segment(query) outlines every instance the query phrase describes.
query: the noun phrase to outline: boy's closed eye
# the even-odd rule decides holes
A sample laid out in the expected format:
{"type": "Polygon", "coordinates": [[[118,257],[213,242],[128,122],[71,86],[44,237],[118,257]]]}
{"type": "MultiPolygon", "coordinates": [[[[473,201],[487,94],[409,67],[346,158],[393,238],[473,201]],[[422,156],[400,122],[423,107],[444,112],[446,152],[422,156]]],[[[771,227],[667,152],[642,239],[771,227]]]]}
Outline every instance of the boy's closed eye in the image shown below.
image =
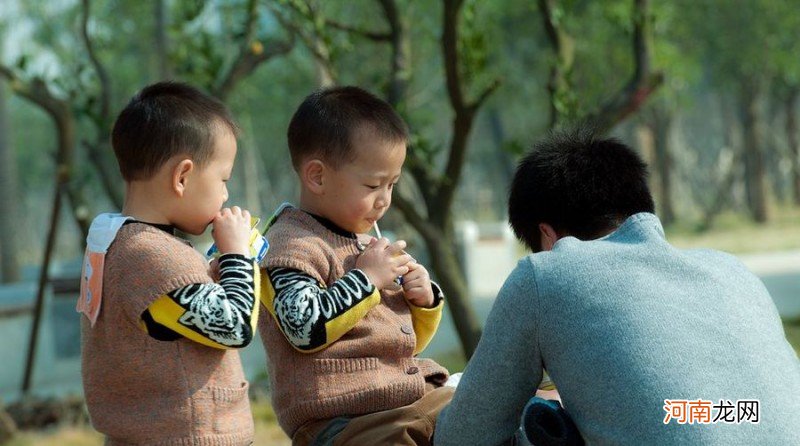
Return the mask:
{"type": "MultiPolygon", "coordinates": [[[[381,187],[382,185],[380,184],[376,185],[366,184],[364,185],[370,189],[375,190],[381,187]]],[[[388,188],[391,190],[392,189],[396,186],[399,181],[395,181],[388,184],[388,188]]]]}

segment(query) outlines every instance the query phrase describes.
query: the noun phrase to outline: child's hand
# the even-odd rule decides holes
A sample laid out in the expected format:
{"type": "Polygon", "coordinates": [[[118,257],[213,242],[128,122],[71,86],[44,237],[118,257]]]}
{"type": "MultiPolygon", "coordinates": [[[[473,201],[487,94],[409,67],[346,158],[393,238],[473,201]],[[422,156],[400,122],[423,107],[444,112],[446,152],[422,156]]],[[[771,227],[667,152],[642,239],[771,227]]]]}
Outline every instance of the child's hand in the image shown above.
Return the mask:
{"type": "Polygon", "coordinates": [[[251,230],[250,220],[251,220],[250,214],[247,210],[243,210],[236,206],[229,208],[222,208],[212,222],[213,225],[212,236],[218,249],[221,254],[239,254],[250,257],[250,250],[249,246],[251,230]]]}
{"type": "Polygon", "coordinates": [[[403,276],[403,287],[405,298],[412,304],[418,307],[431,308],[434,302],[434,296],[429,274],[425,267],[413,261],[409,265],[409,272],[403,276]]]}
{"type": "Polygon", "coordinates": [[[213,258],[209,263],[209,273],[212,278],[214,282],[219,282],[220,276],[220,270],[219,259],[217,258],[213,258]]]}
{"type": "Polygon", "coordinates": [[[355,267],[364,272],[372,283],[379,289],[390,287],[396,278],[408,273],[411,257],[403,252],[406,244],[403,240],[390,244],[387,238],[373,239],[357,259],[355,267]]]}

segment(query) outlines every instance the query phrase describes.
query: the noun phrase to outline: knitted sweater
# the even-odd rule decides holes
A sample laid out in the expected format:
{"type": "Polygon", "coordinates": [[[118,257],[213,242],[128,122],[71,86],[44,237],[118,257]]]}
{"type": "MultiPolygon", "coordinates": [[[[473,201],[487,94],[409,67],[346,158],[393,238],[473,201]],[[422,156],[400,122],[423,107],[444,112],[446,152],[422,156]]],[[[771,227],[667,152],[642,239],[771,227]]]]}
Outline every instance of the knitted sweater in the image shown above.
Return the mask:
{"type": "MultiPolygon", "coordinates": [[[[300,353],[286,340],[274,317],[263,316],[259,321],[259,331],[267,354],[273,404],[280,425],[291,437],[301,425],[310,421],[371,413],[407,405],[421,398],[425,392],[426,379],[435,375],[442,380],[448,376],[445,369],[430,359],[413,357],[416,344],[411,309],[400,291],[381,290],[381,300],[349,331],[327,348],[311,353],[300,353]]],[[[261,267],[268,269],[279,267],[290,268],[307,273],[328,287],[353,267],[360,252],[358,241],[332,232],[306,213],[293,207],[283,211],[267,233],[270,249],[261,267]]],[[[265,310],[274,316],[269,290],[264,290],[261,295],[265,310]]],[[[262,284],[269,286],[269,280],[262,280],[262,284]]]]}
{"type": "Polygon", "coordinates": [[[97,430],[107,435],[107,445],[246,445],[253,440],[253,425],[249,405],[248,388],[237,351],[213,349],[184,338],[173,342],[158,341],[147,335],[141,326],[141,314],[160,296],[189,284],[212,282],[204,258],[186,242],[145,224],[134,223],[122,227],[106,255],[103,283],[103,304],[94,328],[82,317],[82,372],[85,396],[92,423],[97,430]]]}
{"type": "Polygon", "coordinates": [[[683,250],[672,247],[665,239],[659,220],[652,214],[642,213],[629,217],[615,232],[598,240],[584,241],[569,236],[558,241],[551,251],[533,254],[521,260],[502,288],[488,318],[483,336],[461,379],[451,405],[437,418],[436,445],[498,445],[512,436],[519,426],[519,415],[540,380],[544,366],[559,389],[564,406],[589,445],[800,445],[800,362],[786,339],[776,308],[762,283],[733,256],[710,250],[683,250]],[[739,402],[759,401],[759,417],[754,416],[739,402]],[[680,422],[681,415],[697,415],[696,422],[680,422]],[[675,406],[683,410],[671,419],[675,406]],[[689,408],[674,403],[690,401],[689,408]]]}

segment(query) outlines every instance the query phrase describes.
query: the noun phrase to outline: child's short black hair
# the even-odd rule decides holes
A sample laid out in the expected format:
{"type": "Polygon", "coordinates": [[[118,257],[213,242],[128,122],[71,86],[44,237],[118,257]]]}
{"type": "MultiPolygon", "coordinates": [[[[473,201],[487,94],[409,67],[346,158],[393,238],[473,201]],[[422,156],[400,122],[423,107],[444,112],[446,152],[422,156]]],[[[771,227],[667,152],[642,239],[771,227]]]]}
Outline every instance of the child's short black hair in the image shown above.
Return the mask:
{"type": "Polygon", "coordinates": [[[226,129],[236,135],[238,130],[227,108],[218,100],[186,84],[173,82],[160,82],[146,87],[136,94],[118,116],[112,132],[112,144],[122,176],[126,181],[143,180],[150,178],[163,164],[176,155],[185,154],[201,167],[209,160],[213,152],[213,141],[219,130],[226,129]]]}
{"type": "Polygon", "coordinates": [[[388,103],[363,89],[353,86],[345,86],[318,90],[307,96],[293,115],[287,133],[291,158],[295,170],[299,170],[300,163],[309,156],[316,156],[337,169],[342,163],[352,161],[355,157],[352,145],[352,139],[355,131],[366,125],[371,126],[376,135],[388,141],[408,141],[408,131],[406,125],[402,119],[388,103]]]}
{"type": "Polygon", "coordinates": [[[615,228],[628,217],[639,212],[654,212],[654,203],[647,184],[647,167],[632,149],[616,139],[595,137],[592,130],[584,128],[551,133],[548,137],[537,143],[519,164],[511,186],[509,200],[509,221],[517,237],[535,252],[542,250],[538,224],[547,222],[560,234],[566,233],[582,240],[590,240],[604,235],[615,228]]]}

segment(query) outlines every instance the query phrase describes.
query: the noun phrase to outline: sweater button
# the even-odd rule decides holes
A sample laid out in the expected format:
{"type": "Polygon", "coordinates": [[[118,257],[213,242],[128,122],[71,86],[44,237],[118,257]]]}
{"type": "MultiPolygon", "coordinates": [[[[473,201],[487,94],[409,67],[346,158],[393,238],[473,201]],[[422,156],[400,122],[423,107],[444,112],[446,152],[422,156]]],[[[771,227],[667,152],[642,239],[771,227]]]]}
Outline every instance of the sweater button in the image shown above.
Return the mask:
{"type": "Polygon", "coordinates": [[[419,368],[415,366],[412,366],[407,369],[407,374],[411,375],[415,374],[419,372],[419,368]]]}
{"type": "Polygon", "coordinates": [[[413,329],[411,326],[407,325],[402,325],[400,328],[402,333],[409,335],[413,333],[413,329]]]}

